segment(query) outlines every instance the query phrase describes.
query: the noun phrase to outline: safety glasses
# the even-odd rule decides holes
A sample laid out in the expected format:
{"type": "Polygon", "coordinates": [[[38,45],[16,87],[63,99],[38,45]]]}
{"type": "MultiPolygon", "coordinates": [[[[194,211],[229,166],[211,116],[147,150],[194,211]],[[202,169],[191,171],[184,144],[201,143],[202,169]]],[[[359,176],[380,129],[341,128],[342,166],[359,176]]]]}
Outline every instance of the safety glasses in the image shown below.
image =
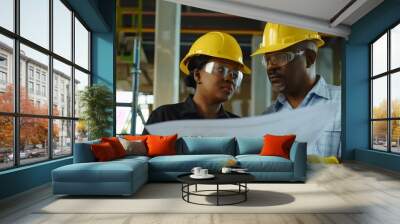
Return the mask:
{"type": "Polygon", "coordinates": [[[241,71],[237,70],[231,70],[227,67],[217,62],[210,61],[212,62],[208,62],[204,67],[204,71],[210,74],[217,75],[225,79],[226,80],[230,74],[235,86],[235,88],[238,88],[240,85],[243,78],[243,74],[241,71]]]}
{"type": "Polygon", "coordinates": [[[263,65],[267,68],[272,65],[280,67],[286,65],[295,59],[295,57],[304,54],[304,50],[299,50],[301,51],[293,52],[281,52],[273,54],[263,55],[263,59],[262,61],[263,65]]]}

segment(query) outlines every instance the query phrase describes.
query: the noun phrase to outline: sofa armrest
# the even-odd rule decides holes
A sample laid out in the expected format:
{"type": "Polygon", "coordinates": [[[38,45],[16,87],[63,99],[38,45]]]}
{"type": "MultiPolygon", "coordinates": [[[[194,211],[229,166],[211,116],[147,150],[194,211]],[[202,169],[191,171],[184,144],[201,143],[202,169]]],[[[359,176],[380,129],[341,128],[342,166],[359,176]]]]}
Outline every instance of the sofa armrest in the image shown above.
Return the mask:
{"type": "Polygon", "coordinates": [[[100,143],[100,140],[96,140],[92,141],[79,143],[74,143],[73,163],[78,163],[95,162],[96,160],[91,150],[91,145],[94,144],[100,143]]]}
{"type": "Polygon", "coordinates": [[[291,148],[290,153],[290,159],[293,163],[294,168],[293,173],[294,182],[295,181],[304,181],[306,180],[307,160],[307,143],[301,142],[294,142],[291,148]]]}

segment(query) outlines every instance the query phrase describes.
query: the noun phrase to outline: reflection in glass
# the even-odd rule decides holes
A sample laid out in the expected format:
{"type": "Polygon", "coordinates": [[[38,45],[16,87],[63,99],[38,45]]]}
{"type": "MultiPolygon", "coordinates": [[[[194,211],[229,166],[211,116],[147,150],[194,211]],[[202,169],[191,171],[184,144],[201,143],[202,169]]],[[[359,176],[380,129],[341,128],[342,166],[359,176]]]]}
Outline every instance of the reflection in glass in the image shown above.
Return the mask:
{"type": "Polygon", "coordinates": [[[13,56],[13,40],[2,35],[0,35],[0,112],[14,112],[14,87],[13,56]]]}
{"type": "Polygon", "coordinates": [[[69,155],[73,154],[72,153],[72,121],[70,120],[53,120],[53,133],[52,137],[53,145],[53,158],[69,155]]]}
{"type": "Polygon", "coordinates": [[[48,159],[49,158],[48,147],[48,119],[38,118],[24,117],[20,117],[20,160],[21,164],[25,164],[32,163],[48,159]]]}
{"type": "Polygon", "coordinates": [[[391,75],[391,117],[398,118],[400,118],[400,88],[399,90],[400,84],[400,72],[396,73],[391,75]]]}
{"type": "Polygon", "coordinates": [[[373,80],[373,94],[372,92],[373,98],[373,113],[372,118],[386,118],[388,117],[387,112],[387,77],[385,76],[373,80]]]}
{"type": "Polygon", "coordinates": [[[53,93],[52,91],[53,97],[53,115],[65,117],[72,117],[72,83],[71,66],[65,64],[53,58],[53,93]]]}
{"type": "Polygon", "coordinates": [[[75,69],[75,117],[79,117],[81,113],[80,102],[80,96],[81,92],[85,89],[85,87],[89,86],[89,75],[80,71],[81,70],[75,69]]]}
{"type": "Polygon", "coordinates": [[[72,45],[71,41],[72,37],[72,23],[71,25],[72,12],[59,0],[53,0],[53,44],[53,51],[71,61],[71,51],[72,45]]]}
{"type": "Polygon", "coordinates": [[[7,168],[12,167],[14,163],[13,144],[13,118],[9,116],[0,116],[0,166],[0,170],[7,168]]]}
{"type": "Polygon", "coordinates": [[[34,114],[47,115],[48,113],[49,96],[48,89],[48,56],[33,49],[21,44],[20,63],[20,108],[22,113],[29,114],[34,114]]]}
{"type": "Polygon", "coordinates": [[[391,152],[393,152],[400,153],[400,120],[395,120],[391,121],[391,152]]]}
{"type": "Polygon", "coordinates": [[[374,76],[387,71],[387,33],[380,38],[372,45],[373,51],[372,59],[373,75],[374,76]]]}
{"type": "Polygon", "coordinates": [[[89,70],[89,33],[79,20],[75,17],[75,63],[79,65],[84,68],[89,70]]]}
{"type": "Polygon", "coordinates": [[[372,133],[373,149],[384,151],[387,151],[387,121],[373,121],[372,124],[372,133]]]}
{"type": "Polygon", "coordinates": [[[36,1],[28,0],[20,0],[20,31],[22,36],[31,41],[43,47],[48,49],[49,45],[49,0],[34,0],[36,1]]]}
{"type": "Polygon", "coordinates": [[[0,26],[7,29],[11,31],[14,31],[13,25],[14,26],[13,20],[14,16],[14,8],[13,4],[14,0],[1,0],[0,3],[0,26]]]}

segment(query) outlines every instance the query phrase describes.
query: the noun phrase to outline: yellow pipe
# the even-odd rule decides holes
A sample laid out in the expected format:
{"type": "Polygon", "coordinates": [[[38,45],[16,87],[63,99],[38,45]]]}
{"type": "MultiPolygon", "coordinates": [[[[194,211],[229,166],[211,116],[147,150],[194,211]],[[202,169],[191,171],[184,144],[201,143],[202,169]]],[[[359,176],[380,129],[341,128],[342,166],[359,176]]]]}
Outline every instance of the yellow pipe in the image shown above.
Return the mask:
{"type": "MultiPolygon", "coordinates": [[[[257,35],[261,36],[263,32],[259,30],[222,30],[222,29],[218,31],[220,31],[235,35],[257,35]]],[[[186,34],[203,34],[211,31],[215,31],[217,29],[181,29],[181,33],[186,34]]],[[[135,28],[120,28],[118,29],[122,32],[131,33],[135,33],[139,31],[135,28]]],[[[156,29],[152,28],[142,28],[141,31],[143,33],[154,33],[156,29]]]]}

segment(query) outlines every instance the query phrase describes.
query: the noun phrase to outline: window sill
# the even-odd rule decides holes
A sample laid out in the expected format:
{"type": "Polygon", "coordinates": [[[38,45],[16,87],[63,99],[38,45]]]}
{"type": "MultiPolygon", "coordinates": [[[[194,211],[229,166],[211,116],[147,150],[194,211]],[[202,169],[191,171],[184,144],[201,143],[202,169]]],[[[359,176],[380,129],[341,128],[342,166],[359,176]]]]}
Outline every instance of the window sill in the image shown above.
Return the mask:
{"type": "Polygon", "coordinates": [[[69,157],[64,157],[62,158],[45,161],[33,164],[21,166],[21,167],[12,168],[2,171],[0,171],[0,176],[3,175],[12,173],[21,171],[26,170],[37,167],[54,163],[65,161],[71,159],[72,161],[73,156],[67,156],[69,157]]]}

